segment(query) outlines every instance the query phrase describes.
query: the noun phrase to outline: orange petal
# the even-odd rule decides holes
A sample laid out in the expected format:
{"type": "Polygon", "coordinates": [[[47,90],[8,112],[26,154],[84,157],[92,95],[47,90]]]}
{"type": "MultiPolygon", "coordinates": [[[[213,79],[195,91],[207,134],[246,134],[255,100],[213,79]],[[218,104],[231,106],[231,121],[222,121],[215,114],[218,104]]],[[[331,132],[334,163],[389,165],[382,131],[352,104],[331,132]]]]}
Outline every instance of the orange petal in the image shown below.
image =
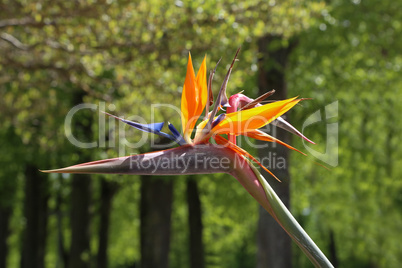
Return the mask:
{"type": "Polygon", "coordinates": [[[191,143],[191,139],[190,136],[193,129],[198,118],[201,114],[204,108],[207,101],[208,94],[206,80],[206,57],[205,57],[196,77],[194,71],[190,53],[189,56],[185,81],[183,88],[181,104],[182,121],[182,125],[184,137],[188,143],[191,143]]]}
{"type": "Polygon", "coordinates": [[[196,79],[197,85],[198,87],[199,101],[197,109],[197,115],[199,116],[202,112],[205,106],[208,99],[207,77],[206,56],[205,56],[201,65],[198,71],[196,79]]]}
{"type": "Polygon", "coordinates": [[[255,130],[264,126],[268,124],[289,110],[301,100],[296,98],[296,97],[285,100],[275,102],[245,110],[243,110],[227,114],[225,119],[216,126],[213,130],[213,132],[218,132],[221,134],[232,134],[236,135],[241,134],[255,130]]]}
{"type": "Polygon", "coordinates": [[[266,133],[259,130],[256,130],[248,132],[242,134],[248,137],[264,141],[273,142],[279,143],[280,144],[288,148],[296,151],[304,155],[306,155],[306,154],[293,147],[282,141],[271,136],[266,133]]]}
{"type": "Polygon", "coordinates": [[[265,170],[277,180],[280,182],[281,182],[272,172],[265,167],[255,158],[245,150],[232,143],[226,139],[221,136],[217,135],[216,135],[213,137],[217,143],[225,146],[233,150],[239,154],[245,157],[249,158],[256,163],[265,170]]]}

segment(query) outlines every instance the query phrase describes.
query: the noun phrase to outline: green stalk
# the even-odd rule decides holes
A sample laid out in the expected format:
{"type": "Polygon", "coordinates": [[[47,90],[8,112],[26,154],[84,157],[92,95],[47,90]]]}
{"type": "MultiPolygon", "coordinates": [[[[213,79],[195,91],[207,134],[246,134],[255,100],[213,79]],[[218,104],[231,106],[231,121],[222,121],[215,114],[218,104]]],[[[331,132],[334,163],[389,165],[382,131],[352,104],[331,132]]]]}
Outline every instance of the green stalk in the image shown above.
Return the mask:
{"type": "MultiPolygon", "coordinates": [[[[334,267],[314,242],[295,219],[290,212],[282,202],[275,192],[258,170],[254,167],[252,163],[248,163],[260,183],[264,189],[269,205],[269,209],[265,206],[266,209],[271,215],[281,226],[289,235],[293,240],[297,244],[310,260],[315,267],[334,267]]],[[[237,176],[251,176],[245,172],[237,172],[237,176]]]]}

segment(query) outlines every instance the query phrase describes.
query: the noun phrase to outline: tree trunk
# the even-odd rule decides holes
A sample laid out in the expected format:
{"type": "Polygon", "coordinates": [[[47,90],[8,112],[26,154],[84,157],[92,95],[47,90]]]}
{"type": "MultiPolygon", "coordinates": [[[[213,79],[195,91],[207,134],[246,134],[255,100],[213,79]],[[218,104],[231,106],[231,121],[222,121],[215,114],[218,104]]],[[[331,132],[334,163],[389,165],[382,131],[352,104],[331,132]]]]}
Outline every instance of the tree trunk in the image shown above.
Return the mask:
{"type": "Polygon", "coordinates": [[[142,176],[141,179],[142,182],[141,187],[140,219],[141,229],[141,268],[168,268],[168,259],[170,244],[171,218],[173,194],[173,181],[169,178],[162,178],[147,176],[142,176]]]}
{"type": "Polygon", "coordinates": [[[188,215],[190,235],[189,239],[190,245],[190,268],[205,268],[204,255],[204,250],[202,236],[203,231],[202,220],[202,214],[201,205],[198,188],[197,181],[193,179],[187,179],[187,195],[188,211],[188,215]]]}
{"type": "Polygon", "coordinates": [[[40,268],[44,267],[44,261],[46,241],[47,216],[48,210],[47,202],[49,197],[47,176],[41,175],[36,165],[28,164],[25,169],[25,192],[24,211],[26,222],[26,226],[23,237],[23,246],[21,260],[21,268],[40,268]]]}
{"type": "MultiPolygon", "coordinates": [[[[88,174],[74,174],[72,177],[71,204],[71,242],[67,268],[86,268],[90,267],[90,262],[91,258],[90,253],[90,216],[91,194],[91,176],[88,174]]],[[[93,112],[87,109],[79,112],[75,117],[72,123],[76,138],[81,141],[91,141],[92,134],[93,112]]],[[[81,89],[77,89],[73,92],[72,101],[72,105],[76,105],[82,103],[87,93],[81,89]]],[[[92,160],[91,159],[89,151],[83,151],[82,149],[76,151],[79,156],[79,162],[84,163],[92,160]]]]}
{"type": "Polygon", "coordinates": [[[108,267],[108,258],[107,254],[108,244],[108,240],[110,221],[110,217],[112,205],[113,196],[114,196],[118,188],[117,183],[108,181],[106,179],[102,179],[101,182],[100,219],[99,237],[99,241],[97,257],[97,268],[104,268],[108,267]]]}
{"type": "Polygon", "coordinates": [[[9,221],[11,217],[12,213],[12,206],[5,204],[0,203],[0,268],[5,268],[6,266],[6,262],[8,253],[8,249],[7,240],[10,233],[9,228],[9,221]]]}
{"type": "MultiPolygon", "coordinates": [[[[260,95],[270,90],[275,89],[275,99],[286,99],[285,69],[291,47],[281,46],[281,36],[265,36],[259,40],[258,45],[260,54],[258,83],[260,95]]],[[[257,268],[271,267],[280,268],[291,267],[291,240],[287,234],[271,216],[260,206],[260,215],[258,223],[257,240],[258,249],[257,256],[257,268]]],[[[271,143],[268,148],[259,149],[259,156],[262,163],[270,163],[268,167],[276,176],[282,180],[281,184],[274,179],[266,172],[262,170],[263,174],[285,205],[289,208],[290,199],[289,186],[289,166],[288,149],[275,143],[271,143]]],[[[276,127],[274,135],[282,141],[289,143],[290,138],[288,133],[276,127]]]]}
{"type": "Polygon", "coordinates": [[[334,267],[338,267],[339,265],[337,253],[336,249],[335,236],[334,231],[331,229],[329,232],[329,250],[331,263],[332,263],[334,267]]]}
{"type": "Polygon", "coordinates": [[[90,252],[89,243],[90,235],[89,231],[90,223],[90,215],[89,211],[90,205],[90,197],[91,179],[89,175],[85,174],[79,174],[81,175],[74,174],[72,180],[71,205],[71,244],[68,265],[69,268],[88,268],[90,261],[90,252]]]}
{"type": "Polygon", "coordinates": [[[5,268],[7,264],[8,250],[8,245],[7,241],[11,232],[10,227],[10,220],[12,216],[16,202],[17,189],[19,185],[17,177],[21,170],[22,163],[25,159],[21,156],[25,151],[23,146],[24,146],[18,135],[17,135],[13,126],[9,126],[8,128],[0,128],[0,146],[4,152],[2,160],[3,162],[0,174],[0,268],[5,268]]]}
{"type": "Polygon", "coordinates": [[[59,267],[66,268],[68,267],[68,253],[65,247],[64,241],[65,241],[64,231],[63,224],[63,214],[62,207],[63,201],[62,192],[64,188],[65,184],[62,178],[59,177],[59,184],[62,186],[57,190],[56,203],[55,211],[57,218],[57,225],[58,247],[58,262],[55,267],[59,267]]]}

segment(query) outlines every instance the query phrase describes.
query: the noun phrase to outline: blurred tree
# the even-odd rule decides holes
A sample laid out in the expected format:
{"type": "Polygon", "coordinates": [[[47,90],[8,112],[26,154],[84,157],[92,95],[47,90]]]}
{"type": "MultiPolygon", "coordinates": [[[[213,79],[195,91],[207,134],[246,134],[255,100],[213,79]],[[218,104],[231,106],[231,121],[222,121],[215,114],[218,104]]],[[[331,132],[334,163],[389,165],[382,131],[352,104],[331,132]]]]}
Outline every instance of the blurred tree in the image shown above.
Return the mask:
{"type": "MultiPolygon", "coordinates": [[[[91,189],[92,180],[90,174],[75,174],[72,176],[71,189],[71,216],[70,220],[71,228],[71,243],[68,258],[68,262],[66,266],[72,268],[83,268],[90,267],[91,254],[90,247],[90,239],[91,235],[90,230],[91,217],[90,213],[92,192],[91,189]]],[[[82,141],[88,140],[91,141],[92,133],[93,115],[86,113],[81,113],[79,119],[74,120],[71,127],[75,130],[74,134],[77,140],[82,141]]],[[[73,106],[78,105],[83,102],[86,95],[84,91],[78,89],[72,92],[73,98],[73,106]]],[[[91,154],[86,152],[78,152],[78,156],[79,162],[87,162],[91,161],[91,154]]]]}
{"type": "Polygon", "coordinates": [[[9,152],[1,154],[3,163],[9,163],[0,170],[0,239],[0,267],[7,267],[8,246],[7,242],[11,232],[10,221],[12,217],[14,205],[17,199],[17,190],[19,186],[19,182],[18,178],[21,171],[21,152],[22,142],[16,134],[15,129],[12,125],[7,126],[4,124],[0,131],[0,146],[4,152],[9,152]]]}
{"type": "Polygon", "coordinates": [[[42,174],[38,173],[37,166],[32,164],[27,164],[25,168],[25,190],[24,213],[26,221],[22,245],[23,245],[21,260],[21,268],[37,268],[44,267],[44,260],[46,252],[46,246],[48,215],[48,201],[49,197],[48,182],[47,176],[42,174]]]}
{"type": "MultiPolygon", "coordinates": [[[[171,236],[171,220],[173,197],[173,178],[162,178],[147,176],[141,176],[141,190],[140,215],[141,227],[140,231],[141,239],[141,268],[147,268],[158,267],[165,268],[169,267],[169,256],[171,236]]],[[[161,138],[156,141],[156,143],[152,149],[154,151],[169,148],[170,140],[166,138],[161,138]]]]}
{"type": "Polygon", "coordinates": [[[72,178],[71,203],[71,240],[70,251],[68,257],[68,267],[89,267],[90,263],[90,250],[89,246],[90,240],[90,214],[89,210],[90,208],[91,194],[90,196],[91,178],[87,175],[77,175],[72,178]]]}
{"type": "Polygon", "coordinates": [[[101,180],[100,213],[100,223],[98,238],[99,236],[99,241],[97,255],[97,268],[108,268],[108,251],[107,253],[109,242],[110,218],[112,207],[112,201],[114,196],[117,192],[119,188],[119,184],[114,181],[109,181],[103,177],[101,180]]]}
{"type": "Polygon", "coordinates": [[[147,268],[158,267],[163,268],[169,266],[168,257],[169,257],[170,241],[170,233],[173,190],[173,183],[172,179],[167,179],[155,178],[147,176],[142,176],[141,195],[141,268],[147,268]]]}
{"type": "MultiPolygon", "coordinates": [[[[259,39],[258,44],[260,54],[258,79],[259,93],[261,95],[272,89],[276,90],[274,98],[279,100],[288,98],[287,93],[285,74],[288,59],[295,42],[284,39],[280,36],[268,35],[259,39]]],[[[267,212],[261,206],[259,210],[260,214],[258,225],[257,241],[258,245],[257,260],[257,267],[292,267],[291,262],[291,239],[287,234],[267,212]]],[[[261,147],[258,151],[261,161],[270,164],[269,168],[279,178],[281,178],[282,182],[272,181],[271,184],[275,191],[288,208],[290,204],[290,191],[289,187],[290,183],[289,172],[289,150],[285,147],[273,143],[269,151],[267,150],[266,143],[259,143],[261,147]]],[[[276,137],[290,145],[290,134],[282,129],[275,128],[272,134],[276,137]]],[[[273,177],[268,172],[262,171],[263,175],[267,178],[273,177]]],[[[289,120],[288,116],[286,115],[287,120],[289,120]]]]}
{"type": "Polygon", "coordinates": [[[202,209],[199,194],[198,183],[193,179],[187,179],[187,197],[188,211],[189,233],[189,240],[190,262],[190,267],[195,268],[205,268],[205,261],[203,239],[202,209]]]}

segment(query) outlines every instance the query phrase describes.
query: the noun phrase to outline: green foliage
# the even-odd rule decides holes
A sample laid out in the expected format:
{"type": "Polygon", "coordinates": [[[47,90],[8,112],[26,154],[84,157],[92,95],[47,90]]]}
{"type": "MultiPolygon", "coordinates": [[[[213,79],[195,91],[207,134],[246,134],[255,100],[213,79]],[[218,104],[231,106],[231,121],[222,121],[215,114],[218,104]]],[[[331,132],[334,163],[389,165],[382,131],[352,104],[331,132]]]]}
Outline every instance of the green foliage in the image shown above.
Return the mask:
{"type": "Polygon", "coordinates": [[[111,229],[109,237],[110,241],[110,245],[108,251],[112,266],[117,267],[124,267],[138,263],[140,258],[139,251],[139,239],[140,235],[139,231],[140,223],[139,203],[140,197],[139,193],[140,185],[139,179],[128,176],[119,176],[118,180],[121,182],[121,188],[113,202],[113,207],[111,221],[111,229]]]}
{"type": "MultiPolygon", "coordinates": [[[[397,167],[401,151],[397,133],[402,130],[402,125],[396,116],[402,112],[400,107],[402,81],[400,77],[400,66],[402,57],[398,47],[402,37],[396,34],[400,28],[401,14],[395,11],[402,6],[393,2],[364,1],[335,1],[331,9],[323,13],[323,19],[318,28],[313,28],[300,37],[300,42],[289,74],[290,88],[297,95],[303,88],[303,96],[314,97],[312,101],[303,103],[305,114],[297,116],[294,120],[303,122],[308,110],[312,113],[335,100],[339,101],[339,165],[328,171],[301,161],[292,161],[294,178],[292,187],[295,198],[293,203],[296,212],[305,217],[308,230],[316,230],[316,237],[324,241],[328,239],[329,231],[335,231],[336,248],[339,253],[340,265],[346,267],[352,265],[356,267],[375,264],[381,267],[397,267],[401,261],[399,251],[397,229],[402,223],[400,200],[402,186],[399,179],[400,173],[397,167]]],[[[331,123],[325,120],[306,129],[308,135],[320,145],[315,147],[319,152],[325,152],[326,140],[326,124],[331,123]]]]}
{"type": "MultiPolygon", "coordinates": [[[[76,130],[74,134],[85,140],[97,141],[104,135],[109,138],[104,147],[95,149],[77,149],[66,140],[63,121],[69,110],[79,102],[94,103],[108,112],[127,117],[138,115],[151,121],[151,103],[168,103],[180,108],[180,97],[186,69],[187,53],[191,50],[196,69],[207,52],[207,67],[212,68],[221,56],[223,60],[217,70],[213,87],[216,93],[236,49],[241,45],[240,61],[236,63],[229,85],[229,94],[245,90],[251,97],[257,94],[256,80],[258,59],[257,39],[267,34],[283,35],[285,44],[291,38],[299,39],[288,74],[290,96],[313,97],[293,113],[290,121],[300,129],[307,116],[335,100],[339,100],[339,165],[328,172],[301,156],[292,154],[292,207],[318,245],[328,245],[328,233],[333,230],[340,263],[343,267],[373,264],[383,267],[395,267],[401,262],[399,248],[402,200],[401,166],[402,152],[399,137],[402,127],[399,119],[402,81],[400,75],[402,59],[399,47],[401,42],[401,4],[397,1],[332,1],[328,6],[320,1],[249,1],[241,3],[233,0],[196,2],[188,1],[163,2],[159,1],[51,1],[6,1],[2,5],[0,47],[0,115],[2,126],[0,131],[3,167],[0,171],[0,203],[14,204],[10,241],[10,267],[17,265],[20,246],[20,233],[24,226],[22,212],[23,188],[21,175],[25,164],[33,162],[43,168],[52,168],[78,163],[81,153],[88,153],[99,159],[147,151],[147,145],[140,149],[127,147],[126,143],[140,141],[142,133],[108,119],[104,132],[99,126],[100,115],[92,111],[79,112],[74,120],[90,122],[94,137],[88,137],[76,130]]],[[[199,178],[203,211],[207,267],[254,267],[257,205],[234,179],[221,175],[199,178]]],[[[121,188],[114,200],[112,213],[109,254],[111,267],[123,267],[139,261],[139,182],[136,177],[108,178],[121,182],[121,188]]],[[[184,196],[185,184],[184,179],[175,182],[172,249],[170,260],[173,268],[188,266],[187,209],[184,196]]],[[[68,177],[51,177],[49,208],[54,211],[58,194],[68,201],[70,182],[68,177]]],[[[324,153],[326,131],[324,122],[306,128],[305,134],[317,142],[315,149],[324,153]]],[[[155,121],[170,121],[180,127],[177,112],[167,106],[155,109],[155,121]]],[[[57,245],[57,221],[53,213],[49,219],[49,245],[57,245]]],[[[64,204],[62,224],[65,236],[69,238],[68,205],[64,204]]],[[[55,247],[48,246],[47,263],[51,267],[57,260],[55,247]]],[[[309,266],[296,250],[295,262],[298,267],[309,266]]],[[[294,139],[296,148],[304,148],[299,139],[294,139]]],[[[97,241],[93,238],[92,249],[94,254],[97,241]]],[[[95,220],[92,229],[98,228],[95,220]]]]}

